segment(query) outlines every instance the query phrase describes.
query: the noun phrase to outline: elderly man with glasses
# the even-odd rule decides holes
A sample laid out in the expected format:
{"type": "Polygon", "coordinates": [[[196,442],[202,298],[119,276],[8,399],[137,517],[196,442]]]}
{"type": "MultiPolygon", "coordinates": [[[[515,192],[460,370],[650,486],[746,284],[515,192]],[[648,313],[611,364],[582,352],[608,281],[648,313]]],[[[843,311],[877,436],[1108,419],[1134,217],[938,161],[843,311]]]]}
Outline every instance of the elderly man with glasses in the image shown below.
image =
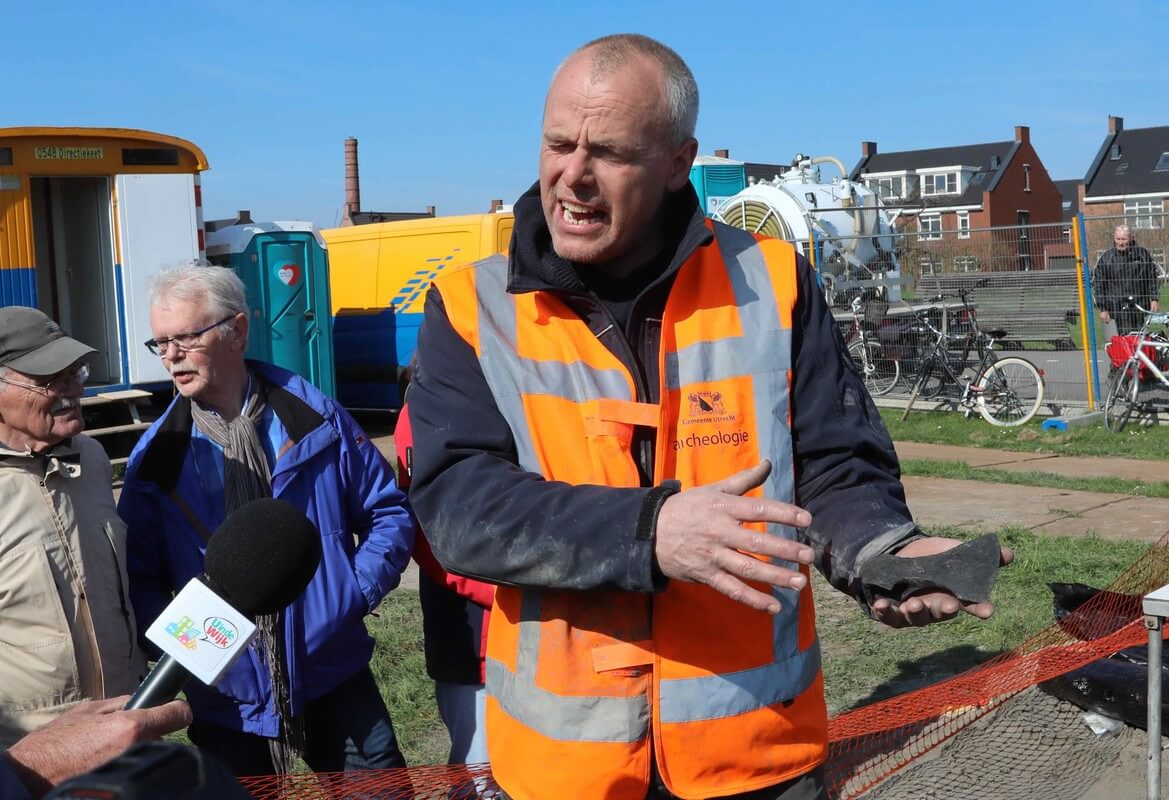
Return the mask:
{"type": "Polygon", "coordinates": [[[144,674],[144,660],[139,650],[127,587],[126,530],[115,509],[110,462],[101,445],[85,435],[80,403],[88,370],[84,360],[96,350],[67,336],[48,316],[32,307],[0,307],[0,672],[0,749],[7,748],[23,735],[42,726],[82,700],[108,698],[132,692],[144,674]]]}
{"type": "Polygon", "coordinates": [[[368,665],[374,647],[363,620],[398,583],[415,539],[413,517],[385,459],[344,410],[297,375],[265,363],[245,359],[250,321],[243,284],[231,269],[192,266],[159,273],[150,289],[152,339],[145,344],[167,367],[180,395],[140,441],[131,456],[119,508],[129,528],[131,594],[140,625],[153,621],[177,589],[202,572],[206,540],[231,511],[258,497],[282,498],[304,511],[322,534],[323,562],[303,595],[280,614],[261,618],[258,641],[213,688],[191,681],[185,690],[196,719],[188,731],[192,742],[220,756],[240,776],[289,771],[298,754],[317,772],[405,766],[389,716],[368,665]]]}

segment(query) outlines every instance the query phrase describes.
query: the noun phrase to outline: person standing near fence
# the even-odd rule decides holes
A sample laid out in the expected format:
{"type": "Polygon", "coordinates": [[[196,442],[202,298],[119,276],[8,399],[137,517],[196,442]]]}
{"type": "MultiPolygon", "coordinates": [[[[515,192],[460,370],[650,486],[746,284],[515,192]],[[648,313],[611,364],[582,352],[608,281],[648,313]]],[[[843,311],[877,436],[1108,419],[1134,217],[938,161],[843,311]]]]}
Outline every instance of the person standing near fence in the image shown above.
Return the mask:
{"type": "Polygon", "coordinates": [[[1148,250],[1136,244],[1127,225],[1116,226],[1114,233],[1114,246],[1103,252],[1097,262],[1093,278],[1095,303],[1104,326],[1105,340],[1110,339],[1120,333],[1129,333],[1143,326],[1145,316],[1135,309],[1126,307],[1128,297],[1133,297],[1138,304],[1153,311],[1159,310],[1159,283],[1156,267],[1148,250]]]}
{"type": "MultiPolygon", "coordinates": [[[[823,800],[828,727],[808,568],[813,563],[886,625],[921,625],[958,615],[964,604],[944,591],[868,603],[858,568],[880,552],[920,557],[950,550],[958,541],[923,536],[907,510],[892,442],[856,370],[806,260],[788,244],[706,220],[689,180],[699,96],[692,72],[674,51],[646,36],[623,34],[592,41],[569,56],[554,75],[544,106],[538,181],[517,203],[510,253],[439,274],[427,296],[410,396],[415,458],[411,493],[422,528],[445,569],[496,584],[486,655],[487,743],[494,778],[513,800],[676,797],[823,800]]],[[[982,602],[964,609],[985,618],[994,608],[982,602]]]]}

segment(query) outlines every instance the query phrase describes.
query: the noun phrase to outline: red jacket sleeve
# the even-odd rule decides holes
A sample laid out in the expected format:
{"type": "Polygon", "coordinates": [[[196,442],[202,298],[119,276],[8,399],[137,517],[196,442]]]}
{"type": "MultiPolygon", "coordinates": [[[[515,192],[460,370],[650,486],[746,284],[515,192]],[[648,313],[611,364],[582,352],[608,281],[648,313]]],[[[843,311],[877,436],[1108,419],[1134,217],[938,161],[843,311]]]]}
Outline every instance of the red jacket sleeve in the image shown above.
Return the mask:
{"type": "MultiPolygon", "coordinates": [[[[494,586],[484,582],[451,574],[445,571],[435,557],[424,535],[420,530],[416,537],[412,557],[426,575],[439,584],[482,607],[489,610],[493,604],[494,586]]],[[[407,406],[403,406],[394,430],[394,441],[397,458],[398,483],[401,488],[408,488],[410,483],[410,469],[412,462],[413,439],[407,406]]]]}

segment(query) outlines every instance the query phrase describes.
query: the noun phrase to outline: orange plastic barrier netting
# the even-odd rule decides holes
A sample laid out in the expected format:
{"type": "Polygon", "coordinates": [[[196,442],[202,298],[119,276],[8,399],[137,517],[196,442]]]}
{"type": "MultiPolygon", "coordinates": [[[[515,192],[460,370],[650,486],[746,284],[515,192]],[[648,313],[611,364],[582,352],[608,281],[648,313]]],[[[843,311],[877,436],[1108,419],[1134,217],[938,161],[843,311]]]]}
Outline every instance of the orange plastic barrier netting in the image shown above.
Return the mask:
{"type": "MultiPolygon", "coordinates": [[[[1061,797],[1061,782],[1082,781],[1093,768],[1092,761],[1080,759],[1078,769],[1061,758],[1054,767],[1026,758],[1035,743],[1045,738],[1075,748],[1074,736],[1061,731],[1057,722],[1073,718],[1078,709],[1045,696],[1036,701],[1036,685],[1129,647],[1148,643],[1139,597],[1169,582],[1169,536],[1168,532],[1110,586],[1066,618],[1035,635],[1011,651],[948,680],[839,715],[829,722],[830,754],[827,766],[828,793],[835,800],[858,798],[877,787],[913,763],[945,743],[960,741],[959,733],[982,726],[991,714],[1003,720],[993,739],[1005,749],[1001,756],[988,755],[984,764],[973,763],[934,780],[965,781],[972,787],[970,796],[998,797],[998,793],[980,794],[978,787],[987,770],[1003,767],[1025,774],[1024,789],[1008,791],[1010,797],[1061,797]],[[1017,697],[1031,698],[1027,704],[1013,704],[1017,697]],[[1027,769],[1045,773],[1026,776],[1027,769]]],[[[347,798],[390,800],[471,800],[503,797],[485,766],[423,766],[408,769],[339,774],[314,774],[244,779],[245,788],[260,800],[340,800],[347,798]]],[[[909,788],[907,797],[948,797],[967,796],[953,786],[916,787],[909,788]]]]}

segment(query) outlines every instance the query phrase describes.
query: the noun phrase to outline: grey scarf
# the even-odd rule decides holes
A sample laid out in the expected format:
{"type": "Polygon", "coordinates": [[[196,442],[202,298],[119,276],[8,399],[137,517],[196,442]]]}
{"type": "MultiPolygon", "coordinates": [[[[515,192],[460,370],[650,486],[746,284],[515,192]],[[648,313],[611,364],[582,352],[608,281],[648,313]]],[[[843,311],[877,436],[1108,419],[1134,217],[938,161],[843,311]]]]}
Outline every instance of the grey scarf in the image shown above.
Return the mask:
{"type": "MultiPolygon", "coordinates": [[[[224,471],[225,513],[229,515],[250,501],[271,496],[271,475],[266,455],[261,444],[257,428],[267,408],[266,398],[256,377],[250,371],[247,392],[240,415],[229,422],[196,401],[192,401],[191,410],[194,425],[224,451],[224,471]]],[[[279,614],[259,616],[256,620],[259,631],[257,642],[259,654],[271,673],[276,710],[281,722],[281,735],[271,741],[271,753],[274,766],[279,775],[293,772],[296,757],[304,753],[304,730],[300,720],[291,715],[290,692],[282,622],[279,614]]]]}

